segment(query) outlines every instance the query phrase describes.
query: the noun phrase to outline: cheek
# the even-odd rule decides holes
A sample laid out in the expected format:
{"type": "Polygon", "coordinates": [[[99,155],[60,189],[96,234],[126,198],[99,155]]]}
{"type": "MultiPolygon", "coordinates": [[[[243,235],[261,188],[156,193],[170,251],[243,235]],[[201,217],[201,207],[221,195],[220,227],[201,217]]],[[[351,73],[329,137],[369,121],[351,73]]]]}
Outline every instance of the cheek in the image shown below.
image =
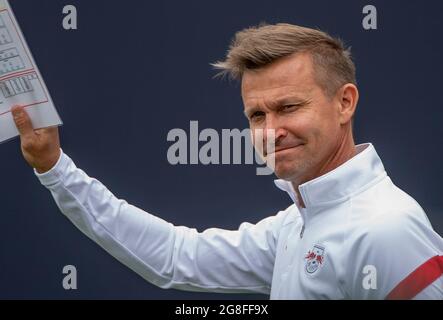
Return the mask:
{"type": "Polygon", "coordinates": [[[309,137],[320,142],[325,143],[336,138],[339,127],[337,123],[336,115],[333,110],[333,106],[326,104],[312,110],[312,111],[303,123],[305,131],[309,133],[309,137]]]}
{"type": "Polygon", "coordinates": [[[250,137],[252,144],[254,148],[261,157],[264,153],[264,149],[266,144],[264,137],[265,133],[265,129],[255,126],[250,126],[250,137]]]}
{"type": "Polygon", "coordinates": [[[262,143],[264,136],[263,137],[264,131],[263,129],[256,126],[250,126],[250,137],[252,142],[254,146],[262,143]]]}
{"type": "Polygon", "coordinates": [[[288,128],[291,133],[297,137],[307,141],[304,142],[307,142],[317,136],[320,131],[321,133],[320,127],[321,123],[318,122],[317,118],[317,114],[314,112],[306,112],[302,113],[296,114],[288,120],[288,128]]]}

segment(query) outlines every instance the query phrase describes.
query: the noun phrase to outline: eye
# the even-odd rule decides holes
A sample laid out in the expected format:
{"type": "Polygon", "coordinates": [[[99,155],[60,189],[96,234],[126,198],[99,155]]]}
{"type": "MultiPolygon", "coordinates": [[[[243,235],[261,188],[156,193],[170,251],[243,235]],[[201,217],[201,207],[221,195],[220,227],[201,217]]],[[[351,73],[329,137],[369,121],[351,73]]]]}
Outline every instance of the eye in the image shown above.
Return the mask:
{"type": "Polygon", "coordinates": [[[256,121],[262,118],[265,114],[264,112],[260,111],[255,111],[257,112],[254,112],[250,115],[249,119],[252,121],[256,121]]]}
{"type": "Polygon", "coordinates": [[[294,104],[290,104],[292,105],[286,105],[282,107],[282,110],[285,111],[290,111],[296,108],[298,105],[294,104]]]}

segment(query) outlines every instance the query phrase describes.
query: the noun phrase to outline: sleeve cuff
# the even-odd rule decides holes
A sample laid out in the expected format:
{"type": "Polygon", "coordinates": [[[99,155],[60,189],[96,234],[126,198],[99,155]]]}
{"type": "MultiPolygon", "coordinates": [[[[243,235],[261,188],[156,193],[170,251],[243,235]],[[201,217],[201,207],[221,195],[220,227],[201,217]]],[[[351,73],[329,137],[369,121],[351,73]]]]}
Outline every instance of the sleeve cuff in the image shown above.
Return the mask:
{"type": "Polygon", "coordinates": [[[65,154],[64,153],[62,149],[60,149],[60,156],[56,164],[48,171],[40,174],[34,168],[34,173],[38,178],[40,180],[41,184],[47,187],[56,183],[59,182],[64,173],[65,173],[71,159],[65,154]]]}

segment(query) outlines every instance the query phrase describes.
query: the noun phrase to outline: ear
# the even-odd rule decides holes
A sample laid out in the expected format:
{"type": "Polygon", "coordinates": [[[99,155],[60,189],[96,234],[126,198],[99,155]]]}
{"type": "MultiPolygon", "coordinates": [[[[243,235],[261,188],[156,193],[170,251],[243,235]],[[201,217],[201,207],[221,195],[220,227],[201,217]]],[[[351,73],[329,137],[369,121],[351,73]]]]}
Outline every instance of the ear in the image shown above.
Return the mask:
{"type": "Polygon", "coordinates": [[[341,89],[339,89],[337,98],[340,105],[340,124],[344,125],[351,121],[356,109],[357,104],[359,97],[359,93],[357,87],[353,84],[349,83],[344,85],[341,89]]]}

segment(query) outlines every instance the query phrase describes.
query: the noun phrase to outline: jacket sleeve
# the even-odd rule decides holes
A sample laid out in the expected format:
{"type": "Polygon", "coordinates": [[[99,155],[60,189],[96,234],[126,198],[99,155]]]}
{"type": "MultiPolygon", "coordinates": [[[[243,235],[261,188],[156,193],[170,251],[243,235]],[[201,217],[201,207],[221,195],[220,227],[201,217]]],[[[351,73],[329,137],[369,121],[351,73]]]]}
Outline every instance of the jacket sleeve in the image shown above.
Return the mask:
{"type": "Polygon", "coordinates": [[[348,287],[350,298],[357,299],[439,299],[443,299],[443,240],[432,228],[424,212],[417,210],[413,212],[395,212],[387,213],[385,218],[370,222],[363,233],[348,242],[353,245],[349,255],[348,268],[348,287]]]}
{"type": "Polygon", "coordinates": [[[232,231],[212,228],[200,233],[196,229],[180,226],[175,226],[116,197],[101,183],[76,167],[72,160],[63,152],[55,167],[43,174],[36,173],[42,184],[48,188],[62,213],[80,230],[118,260],[136,272],[149,282],[163,288],[171,288],[194,291],[270,293],[271,282],[279,227],[285,213],[284,211],[275,216],[269,217],[255,224],[243,223],[238,230],[232,231]]]}

